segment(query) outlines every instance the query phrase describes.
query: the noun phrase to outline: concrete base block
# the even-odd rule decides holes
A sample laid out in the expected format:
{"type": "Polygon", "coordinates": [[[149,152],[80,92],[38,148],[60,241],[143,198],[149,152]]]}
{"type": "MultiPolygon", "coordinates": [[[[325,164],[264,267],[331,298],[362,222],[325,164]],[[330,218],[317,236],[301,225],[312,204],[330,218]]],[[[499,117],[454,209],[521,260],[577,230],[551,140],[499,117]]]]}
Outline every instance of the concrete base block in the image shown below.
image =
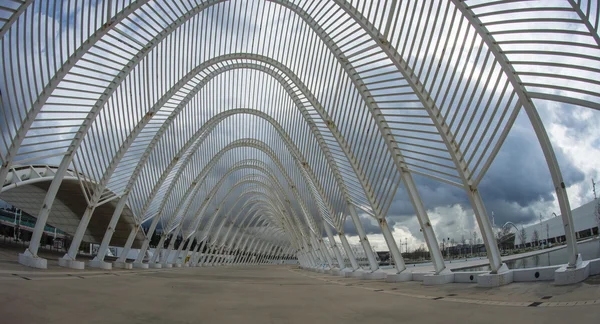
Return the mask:
{"type": "Polygon", "coordinates": [[[477,279],[477,283],[478,287],[497,287],[508,284],[513,282],[514,272],[507,267],[504,263],[499,270],[497,274],[488,273],[479,275],[477,279]]]}
{"type": "Polygon", "coordinates": [[[477,283],[477,279],[479,275],[485,274],[489,272],[486,271],[474,271],[470,272],[454,272],[454,282],[457,283],[477,283]]]}
{"type": "Polygon", "coordinates": [[[149,264],[149,268],[159,269],[162,268],[162,264],[158,263],[149,263],[148,266],[149,264]]]}
{"type": "Polygon", "coordinates": [[[351,268],[345,268],[341,270],[340,269],[339,276],[344,277],[349,277],[349,273],[351,273],[355,271],[351,268]]]}
{"type": "Polygon", "coordinates": [[[589,261],[583,261],[580,254],[579,254],[577,258],[576,267],[572,268],[567,268],[567,265],[564,265],[555,271],[554,282],[555,285],[567,285],[577,283],[582,281],[589,277],[590,273],[590,266],[589,261]]]}
{"type": "Polygon", "coordinates": [[[124,262],[113,262],[113,266],[114,268],[125,269],[132,269],[133,267],[134,266],[130,263],[124,262]]]}
{"type": "Polygon", "coordinates": [[[362,279],[369,280],[381,280],[386,278],[387,277],[387,273],[380,270],[377,270],[373,272],[365,272],[361,277],[362,279]]]}
{"type": "Polygon", "coordinates": [[[330,272],[331,275],[335,276],[339,276],[341,272],[341,270],[339,269],[332,269],[330,272]]]}
{"type": "Polygon", "coordinates": [[[426,275],[430,275],[435,273],[433,272],[413,272],[412,275],[412,280],[414,281],[418,281],[423,282],[426,275]]]}
{"type": "Polygon", "coordinates": [[[405,270],[404,272],[393,274],[388,274],[385,280],[387,282],[401,282],[412,281],[413,279],[413,273],[405,270]]]}
{"type": "Polygon", "coordinates": [[[178,263],[174,263],[176,264],[173,264],[173,267],[179,268],[182,267],[182,264],[178,263]]]}
{"type": "Polygon", "coordinates": [[[433,285],[437,285],[446,284],[454,282],[454,275],[455,274],[450,271],[442,271],[441,273],[437,274],[433,274],[425,275],[424,277],[423,284],[428,286],[433,285]]]}
{"type": "Polygon", "coordinates": [[[27,253],[20,253],[18,257],[18,262],[23,265],[34,268],[43,269],[47,269],[47,260],[36,256],[32,256],[32,255],[26,252],[27,253]]]}
{"type": "Polygon", "coordinates": [[[173,264],[167,263],[162,263],[161,266],[163,268],[172,268],[173,266],[173,264]]]}
{"type": "Polygon", "coordinates": [[[346,273],[345,277],[351,277],[358,278],[362,278],[363,274],[367,271],[360,269],[358,269],[352,272],[346,273]]]}
{"type": "Polygon", "coordinates": [[[546,281],[550,281],[554,280],[555,276],[555,271],[561,267],[559,266],[549,266],[545,267],[541,267],[522,269],[516,269],[512,270],[514,274],[513,275],[513,282],[525,282],[546,281]]]}
{"type": "Polygon", "coordinates": [[[133,263],[132,264],[133,268],[147,269],[149,268],[149,264],[135,262],[133,263]]]}
{"type": "Polygon", "coordinates": [[[600,274],[600,257],[599,259],[595,259],[591,260],[588,261],[590,266],[590,275],[596,275],[600,274]]]}
{"type": "Polygon", "coordinates": [[[87,262],[87,266],[92,268],[96,268],[106,270],[112,270],[112,265],[111,263],[98,260],[91,260],[87,262]]]}
{"type": "Polygon", "coordinates": [[[58,259],[59,263],[59,266],[74,269],[81,270],[85,269],[85,263],[81,261],[79,261],[68,259],[63,257],[58,259]]]}

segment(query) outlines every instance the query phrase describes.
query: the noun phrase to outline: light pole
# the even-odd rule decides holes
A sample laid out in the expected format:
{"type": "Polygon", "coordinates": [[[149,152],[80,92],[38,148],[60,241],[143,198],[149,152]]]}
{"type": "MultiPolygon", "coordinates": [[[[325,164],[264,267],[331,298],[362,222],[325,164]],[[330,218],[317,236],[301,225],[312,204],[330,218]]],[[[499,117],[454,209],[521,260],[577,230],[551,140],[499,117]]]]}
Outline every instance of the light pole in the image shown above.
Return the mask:
{"type": "Polygon", "coordinates": [[[19,239],[21,218],[21,213],[23,212],[19,209],[14,212],[15,216],[15,239],[18,243],[19,239]],[[17,219],[17,215],[18,217],[18,222],[17,219]]]}
{"type": "Polygon", "coordinates": [[[445,249],[445,238],[442,238],[442,251],[446,250],[445,249]]]}
{"type": "MultiPolygon", "coordinates": [[[[543,233],[542,219],[542,215],[541,213],[539,214],[540,218],[540,236],[542,235],[541,233],[543,233]]],[[[541,240],[538,236],[538,245],[540,240],[541,242],[541,240]]],[[[541,247],[541,244],[540,245],[541,247]]]]}

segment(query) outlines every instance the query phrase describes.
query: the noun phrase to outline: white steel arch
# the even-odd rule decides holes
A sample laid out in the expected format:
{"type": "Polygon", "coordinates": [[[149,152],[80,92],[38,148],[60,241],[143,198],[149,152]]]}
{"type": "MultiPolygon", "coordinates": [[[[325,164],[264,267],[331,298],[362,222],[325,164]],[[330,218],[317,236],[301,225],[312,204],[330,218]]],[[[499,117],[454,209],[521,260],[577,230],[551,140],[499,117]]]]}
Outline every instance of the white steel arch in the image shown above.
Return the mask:
{"type": "MultiPolygon", "coordinates": [[[[342,228],[349,214],[374,272],[379,268],[361,223],[359,212],[376,218],[399,274],[407,269],[385,217],[402,181],[432,257],[436,274],[444,274],[445,263],[413,175],[420,175],[464,189],[482,234],[493,274],[505,272],[490,222],[478,188],[522,107],[532,124],[549,167],[565,227],[570,267],[577,267],[577,248],[566,188],[556,156],[536,107],[542,101],[598,109],[600,66],[599,5],[592,1],[425,1],[270,1],[176,0],[82,2],[80,6],[44,0],[25,0],[0,8],[5,18],[0,23],[2,139],[0,146],[0,182],[8,191],[21,164],[54,164],[52,181],[40,210],[31,245],[23,256],[23,263],[44,266],[37,256],[40,238],[62,180],[76,175],[88,205],[65,259],[74,261],[84,232],[97,206],[119,199],[96,260],[102,262],[121,212],[127,206],[134,212],[137,223],[124,249],[128,252],[141,223],[151,221],[150,236],[159,224],[165,229],[159,245],[161,249],[167,233],[182,234],[189,250],[193,239],[199,240],[202,216],[217,203],[212,198],[222,186],[228,195],[261,196],[259,191],[236,191],[230,170],[261,172],[276,197],[256,205],[256,212],[276,226],[276,215],[286,222],[283,232],[269,229],[251,243],[253,251],[267,251],[271,246],[293,245],[303,266],[323,265],[345,267],[330,227],[336,229],[354,271],[357,267],[342,228]],[[289,243],[265,240],[267,234],[280,238],[281,232],[289,236],[289,243]],[[322,239],[326,234],[336,260],[332,259],[322,239]],[[274,203],[278,198],[289,214],[284,217],[274,203]]],[[[213,228],[217,210],[202,238],[210,237],[213,251],[225,249],[220,234],[226,218],[213,228]]],[[[148,237],[141,251],[148,249],[148,237]]]]}

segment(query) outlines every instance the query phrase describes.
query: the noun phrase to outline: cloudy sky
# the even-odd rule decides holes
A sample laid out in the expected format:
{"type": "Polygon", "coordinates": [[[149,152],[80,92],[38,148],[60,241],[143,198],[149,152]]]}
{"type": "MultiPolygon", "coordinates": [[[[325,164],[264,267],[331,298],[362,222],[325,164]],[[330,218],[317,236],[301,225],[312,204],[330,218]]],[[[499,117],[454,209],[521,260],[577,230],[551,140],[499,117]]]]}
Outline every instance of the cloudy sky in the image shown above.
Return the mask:
{"type": "MultiPolygon", "coordinates": [[[[549,172],[545,160],[530,123],[525,113],[521,111],[518,118],[495,161],[480,185],[480,189],[489,215],[494,212],[496,226],[499,226],[509,221],[524,226],[538,222],[540,213],[544,219],[552,217],[552,213],[560,214],[549,172]]],[[[592,179],[598,182],[600,178],[598,163],[600,159],[600,138],[599,134],[600,112],[588,109],[539,101],[537,105],[553,144],[568,188],[570,203],[573,209],[593,200],[592,179]]],[[[458,242],[464,234],[467,240],[475,230],[480,236],[472,210],[463,191],[458,188],[432,181],[422,177],[416,179],[439,240],[448,237],[458,242]]],[[[389,212],[390,223],[394,223],[394,236],[403,242],[407,239],[409,250],[419,247],[424,241],[410,203],[403,192],[399,192],[389,212]]],[[[367,217],[362,217],[370,240],[375,250],[388,250],[376,223],[367,217]]],[[[353,227],[348,220],[345,228],[353,233],[353,227]]],[[[358,238],[354,236],[350,240],[358,243],[358,238]]]]}

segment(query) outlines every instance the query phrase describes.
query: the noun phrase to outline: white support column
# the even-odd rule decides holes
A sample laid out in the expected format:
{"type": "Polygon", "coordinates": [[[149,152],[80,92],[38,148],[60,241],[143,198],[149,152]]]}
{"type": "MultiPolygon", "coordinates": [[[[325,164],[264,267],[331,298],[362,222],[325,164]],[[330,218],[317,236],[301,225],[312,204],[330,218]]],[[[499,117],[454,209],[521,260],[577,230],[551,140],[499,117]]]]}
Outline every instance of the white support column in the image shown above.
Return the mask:
{"type": "Polygon", "coordinates": [[[143,243],[137,258],[136,259],[133,264],[133,267],[145,268],[149,266],[145,265],[147,266],[142,265],[145,254],[148,249],[150,242],[151,239],[154,233],[159,221],[160,217],[160,215],[155,215],[153,219],[149,229],[147,233],[146,232],[146,237],[143,243]]]}
{"type": "Polygon", "coordinates": [[[266,251],[265,255],[263,259],[263,263],[266,264],[270,263],[270,261],[272,257],[272,251],[274,247],[274,243],[273,245],[272,243],[266,251]]]}
{"type": "Polygon", "coordinates": [[[109,245],[122,212],[126,204],[128,196],[128,193],[125,193],[119,200],[116,206],[104,236],[97,254],[94,259],[88,262],[88,266],[95,268],[110,269],[112,268],[112,264],[105,262],[104,261],[109,245]]]}
{"type": "Polygon", "coordinates": [[[172,265],[176,267],[180,267],[183,263],[183,260],[182,262],[178,262],[180,255],[186,243],[189,245],[192,243],[188,243],[187,240],[182,237],[182,241],[181,241],[179,246],[176,251],[174,256],[172,265]]]}
{"type": "Polygon", "coordinates": [[[253,247],[250,249],[250,253],[248,259],[246,263],[249,265],[253,264],[255,261],[257,257],[257,253],[263,243],[257,238],[255,241],[254,247],[253,247]]]}
{"type": "Polygon", "coordinates": [[[339,232],[339,236],[342,243],[342,247],[343,247],[350,262],[352,267],[352,270],[355,271],[361,268],[357,261],[351,248],[343,232],[339,232]]]}
{"type": "Polygon", "coordinates": [[[404,172],[401,174],[416,214],[421,228],[435,269],[435,273],[439,274],[446,269],[444,261],[436,236],[421,198],[419,194],[411,174],[408,172],[404,172]]]}
{"type": "Polygon", "coordinates": [[[253,247],[256,243],[256,238],[253,238],[249,245],[248,244],[248,248],[246,250],[246,254],[242,260],[241,264],[243,265],[247,265],[251,258],[252,251],[253,247]]]}
{"type": "Polygon", "coordinates": [[[258,246],[258,247],[255,251],[255,256],[251,263],[253,265],[257,265],[259,262],[261,256],[261,252],[265,246],[267,242],[261,241],[258,246]]]}
{"type": "Polygon", "coordinates": [[[395,262],[396,274],[384,275],[376,275],[370,279],[386,279],[386,281],[394,282],[399,281],[408,281],[412,280],[412,273],[408,271],[403,271],[407,269],[406,268],[404,261],[398,248],[385,218],[379,219],[379,225],[386,242],[390,250],[390,254],[395,262]]]}
{"type": "Polygon", "coordinates": [[[218,247],[219,249],[215,239],[215,241],[212,245],[211,252],[208,259],[207,258],[206,265],[209,266],[214,266],[214,261],[216,260],[218,252],[218,247]]]}
{"type": "Polygon", "coordinates": [[[313,245],[309,243],[307,247],[308,252],[313,262],[314,268],[318,268],[322,267],[325,263],[321,256],[318,255],[318,253],[313,245]]]}
{"type": "Polygon", "coordinates": [[[162,267],[166,267],[168,268],[173,266],[169,262],[169,257],[174,247],[175,242],[182,228],[181,222],[178,227],[173,233],[167,249],[163,255],[161,256],[159,261],[162,265],[162,267]]]}
{"type": "Polygon", "coordinates": [[[267,255],[267,264],[272,264],[276,257],[279,252],[279,246],[274,244],[273,244],[270,251],[267,255]]]}
{"type": "Polygon", "coordinates": [[[494,233],[482,200],[477,190],[470,191],[467,191],[469,199],[474,209],[474,213],[478,223],[479,223],[483,241],[485,245],[488,257],[490,261],[490,267],[492,270],[492,274],[502,273],[508,270],[507,266],[502,263],[500,252],[496,244],[495,234],[494,233]]]}
{"type": "MultiPolygon", "coordinates": [[[[66,173],[68,167],[68,163],[61,163],[54,176],[54,180],[50,184],[40,211],[37,216],[36,223],[32,235],[29,246],[24,253],[19,254],[19,263],[31,267],[45,269],[47,268],[47,260],[37,256],[41,240],[47,221],[49,214],[62,181],[66,173]]],[[[3,171],[9,172],[6,170],[0,170],[0,172],[3,171]]]]}
{"type": "Polygon", "coordinates": [[[254,238],[253,237],[251,242],[250,240],[250,236],[246,236],[246,237],[243,244],[241,249],[239,250],[241,251],[240,258],[238,263],[239,265],[243,265],[245,262],[247,258],[249,250],[249,248],[252,244],[254,242],[254,238]]]}
{"type": "Polygon", "coordinates": [[[221,261],[224,257],[224,248],[225,248],[224,244],[223,244],[219,246],[215,259],[212,263],[213,266],[219,265],[221,261]]]}
{"type": "Polygon", "coordinates": [[[264,263],[265,262],[267,253],[271,245],[270,243],[266,243],[266,241],[264,247],[262,250],[259,254],[259,256],[257,264],[259,265],[264,263]]]}
{"type": "MultiPolygon", "coordinates": [[[[211,245],[211,254],[210,252],[209,257],[206,261],[208,265],[212,265],[213,262],[216,258],[216,254],[218,246],[219,236],[222,229],[227,220],[227,216],[226,215],[220,223],[214,235],[214,239],[211,241],[213,241],[211,245]]],[[[212,217],[214,217],[218,214],[213,214],[216,215],[212,217]]]]}
{"type": "Polygon", "coordinates": [[[406,268],[405,264],[397,245],[385,218],[381,218],[378,222],[383,235],[392,257],[395,262],[395,267],[398,273],[403,272],[406,268]]]}
{"type": "Polygon", "coordinates": [[[190,249],[191,253],[189,256],[189,259],[187,263],[186,262],[187,266],[191,267],[195,266],[195,260],[200,249],[200,245],[201,245],[200,241],[199,241],[196,236],[196,244],[194,247],[194,249],[190,249]]]}
{"type": "Polygon", "coordinates": [[[260,254],[266,244],[266,242],[262,241],[261,240],[259,244],[257,244],[257,248],[254,252],[255,255],[251,263],[251,264],[255,265],[258,264],[261,254],[260,254]]]}
{"type": "Polygon", "coordinates": [[[113,264],[114,267],[119,268],[131,269],[134,266],[131,264],[126,262],[127,258],[127,254],[128,255],[135,238],[140,227],[138,226],[133,227],[131,230],[127,240],[122,252],[118,259],[113,264]]]}
{"type": "Polygon", "coordinates": [[[345,265],[344,260],[334,238],[333,234],[328,224],[324,223],[324,227],[330,243],[330,245],[336,257],[338,262],[339,268],[341,270],[345,268],[345,265]]]}
{"type": "Polygon", "coordinates": [[[206,266],[208,261],[210,258],[212,254],[212,245],[209,240],[209,236],[207,236],[207,243],[205,248],[206,252],[204,253],[199,261],[199,266],[206,266]]]}
{"type": "Polygon", "coordinates": [[[74,236],[68,251],[63,257],[59,259],[59,266],[64,267],[76,269],[85,269],[85,263],[80,261],[76,261],[76,257],[81,243],[87,227],[95,209],[95,206],[90,206],[88,205],[77,228],[74,236]]]}
{"type": "Polygon", "coordinates": [[[263,254],[261,264],[263,264],[267,263],[270,253],[270,252],[273,247],[273,243],[268,243],[263,252],[263,254]]]}
{"type": "Polygon", "coordinates": [[[314,261],[310,259],[304,250],[305,249],[302,249],[298,251],[298,254],[302,261],[303,265],[303,267],[308,268],[313,268],[317,266],[312,262],[314,261]]]}
{"type": "Polygon", "coordinates": [[[320,237],[319,236],[318,240],[320,247],[324,254],[329,265],[330,270],[331,269],[335,268],[335,264],[333,260],[329,251],[324,243],[323,239],[320,237]]]}
{"type": "Polygon", "coordinates": [[[239,265],[240,262],[242,258],[243,254],[241,250],[236,250],[235,253],[235,255],[231,263],[231,265],[239,265]]]}
{"type": "Polygon", "coordinates": [[[168,236],[168,233],[164,232],[160,235],[160,239],[149,262],[150,264],[157,263],[158,263],[159,260],[161,255],[164,248],[164,244],[168,236]]]}
{"type": "Polygon", "coordinates": [[[320,267],[320,261],[319,259],[314,252],[311,246],[308,242],[302,242],[304,243],[304,247],[303,251],[305,255],[308,259],[309,263],[311,266],[311,268],[316,268],[320,267]]]}
{"type": "Polygon", "coordinates": [[[233,263],[233,265],[240,265],[242,260],[244,256],[244,254],[241,250],[237,252],[238,254],[234,260],[233,263]]]}
{"type": "Polygon", "coordinates": [[[332,260],[330,255],[326,249],[321,238],[317,238],[313,237],[314,243],[314,244],[317,248],[317,249],[320,253],[321,259],[322,257],[324,264],[326,261],[326,264],[330,270],[334,267],[333,264],[333,260],[332,260]]]}
{"type": "MultiPolygon", "coordinates": [[[[186,263],[186,260],[190,254],[191,247],[194,241],[194,239],[193,235],[194,234],[190,235],[187,241],[187,245],[183,256],[182,258],[182,262],[180,264],[183,266],[188,265],[188,263],[186,263]]],[[[191,261],[191,256],[190,259],[191,261]]]]}
{"type": "Polygon", "coordinates": [[[200,265],[199,261],[201,260],[204,249],[206,245],[206,239],[201,242],[201,244],[199,241],[198,245],[199,245],[198,249],[194,255],[193,257],[193,261],[190,259],[193,263],[192,266],[200,266],[200,265]]]}
{"type": "Polygon", "coordinates": [[[254,242],[256,239],[257,238],[252,238],[252,241],[250,241],[250,236],[247,236],[243,247],[242,250],[244,252],[241,259],[240,264],[243,265],[245,264],[249,257],[250,249],[254,243],[254,242]]]}
{"type": "Polygon", "coordinates": [[[358,235],[363,248],[369,261],[371,273],[379,269],[378,263],[377,262],[373,251],[367,238],[366,233],[354,206],[348,203],[348,207],[350,214],[351,218],[357,230],[358,235]]]}
{"type": "Polygon", "coordinates": [[[316,259],[319,261],[318,268],[318,269],[322,269],[326,267],[327,267],[327,262],[323,253],[322,252],[318,243],[314,236],[313,236],[311,232],[310,237],[309,248],[312,248],[314,254],[316,259]]]}

